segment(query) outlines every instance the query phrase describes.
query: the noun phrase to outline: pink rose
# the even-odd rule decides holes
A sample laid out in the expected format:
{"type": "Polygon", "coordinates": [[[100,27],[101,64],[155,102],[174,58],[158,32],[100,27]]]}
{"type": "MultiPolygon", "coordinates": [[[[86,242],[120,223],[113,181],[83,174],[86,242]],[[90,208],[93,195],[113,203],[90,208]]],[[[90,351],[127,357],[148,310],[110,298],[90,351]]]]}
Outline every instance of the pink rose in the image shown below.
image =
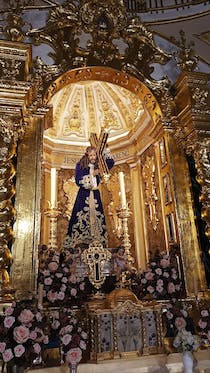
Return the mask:
{"type": "Polygon", "coordinates": [[[5,311],[6,316],[11,316],[14,310],[14,308],[12,307],[7,307],[5,311]]]}
{"type": "Polygon", "coordinates": [[[163,289],[162,285],[158,285],[157,287],[156,285],[156,290],[160,293],[162,293],[163,289]]]}
{"type": "Polygon", "coordinates": [[[71,332],[73,328],[73,326],[71,325],[67,325],[64,329],[64,334],[67,333],[65,334],[70,333],[71,333],[71,332]]]}
{"type": "Polygon", "coordinates": [[[58,320],[54,320],[51,325],[54,330],[58,329],[60,325],[60,321],[58,320]]]}
{"type": "Polygon", "coordinates": [[[186,322],[184,318],[182,317],[177,317],[175,321],[175,325],[178,330],[184,329],[186,326],[186,322]]]}
{"type": "Polygon", "coordinates": [[[73,348],[71,349],[67,352],[66,359],[67,362],[73,364],[79,363],[82,357],[82,353],[80,348],[73,348]]]}
{"type": "Polygon", "coordinates": [[[160,263],[161,267],[165,268],[169,266],[170,264],[170,263],[169,259],[161,259],[160,263]]]}
{"type": "Polygon", "coordinates": [[[60,291],[57,296],[57,299],[62,300],[63,300],[65,296],[64,292],[60,291]]]}
{"type": "Polygon", "coordinates": [[[62,279],[62,283],[67,283],[68,280],[67,277],[63,277],[62,279]]]}
{"type": "Polygon", "coordinates": [[[4,325],[6,328],[10,328],[14,323],[15,322],[15,318],[12,316],[7,316],[9,317],[5,317],[4,321],[4,325]]]}
{"type": "Polygon", "coordinates": [[[59,272],[54,275],[58,278],[62,278],[63,276],[63,274],[59,272]]]}
{"type": "Polygon", "coordinates": [[[81,332],[81,336],[83,339],[87,339],[87,333],[83,331],[81,332]]]}
{"type": "Polygon", "coordinates": [[[30,323],[33,319],[34,318],[34,314],[31,312],[32,311],[28,309],[24,309],[20,314],[18,318],[18,320],[22,323],[26,324],[30,323]]]}
{"type": "Polygon", "coordinates": [[[159,286],[163,286],[163,280],[162,279],[158,279],[157,282],[158,287],[159,286]]]}
{"type": "Polygon", "coordinates": [[[79,286],[80,290],[83,291],[84,291],[85,287],[85,284],[83,283],[82,282],[79,286]]]}
{"type": "Polygon", "coordinates": [[[19,326],[14,328],[13,333],[14,338],[16,342],[21,343],[23,343],[27,341],[29,337],[29,329],[26,327],[22,325],[19,326]]]}
{"type": "Polygon", "coordinates": [[[14,353],[15,357],[19,357],[23,355],[25,351],[25,347],[21,344],[14,347],[14,353]]]}
{"type": "Polygon", "coordinates": [[[48,277],[44,279],[44,284],[47,285],[51,285],[52,283],[52,278],[48,277]]]}
{"type": "Polygon", "coordinates": [[[72,296],[76,296],[77,292],[78,291],[74,288],[72,288],[70,293],[71,293],[72,296]]]}
{"type": "Polygon", "coordinates": [[[45,277],[50,276],[50,271],[48,270],[44,270],[43,273],[45,277]]]}
{"type": "Polygon", "coordinates": [[[7,362],[13,359],[14,356],[12,350],[10,349],[8,349],[4,351],[2,355],[4,362],[7,362]]]}
{"type": "Polygon", "coordinates": [[[152,286],[148,286],[147,289],[150,294],[154,292],[154,288],[152,286]]]}
{"type": "Polygon", "coordinates": [[[65,346],[69,344],[72,338],[73,337],[69,334],[65,334],[65,335],[61,337],[61,340],[62,342],[65,346]]]}
{"type": "Polygon", "coordinates": [[[74,285],[77,281],[76,276],[74,274],[71,274],[70,278],[69,276],[69,282],[73,283],[74,285]]]}
{"type": "Polygon", "coordinates": [[[175,292],[175,285],[174,284],[170,282],[168,285],[168,293],[170,294],[174,292],[175,292]]]}
{"type": "Polygon", "coordinates": [[[49,263],[48,266],[49,270],[55,272],[58,268],[58,263],[54,261],[53,261],[49,263]]]}
{"type": "Polygon", "coordinates": [[[82,350],[86,350],[86,343],[85,342],[81,340],[79,344],[79,345],[82,350]]]}
{"type": "Polygon", "coordinates": [[[155,275],[151,272],[146,272],[145,275],[146,280],[153,280],[154,276],[155,275]]]}
{"type": "Polygon", "coordinates": [[[158,269],[155,269],[156,274],[161,275],[162,273],[162,269],[160,268],[156,268],[158,269]]]}
{"type": "Polygon", "coordinates": [[[35,352],[35,353],[39,354],[41,352],[41,348],[39,344],[37,343],[35,343],[33,347],[35,352]]]}
{"type": "Polygon", "coordinates": [[[0,353],[3,353],[5,351],[6,343],[4,342],[0,342],[0,353]]]}
{"type": "Polygon", "coordinates": [[[52,291],[53,290],[50,290],[47,295],[48,300],[51,302],[55,302],[57,299],[57,293],[52,291]]]}
{"type": "Polygon", "coordinates": [[[163,277],[168,278],[169,277],[169,273],[165,271],[163,273],[163,277]]]}
{"type": "Polygon", "coordinates": [[[205,329],[207,325],[207,322],[205,322],[200,319],[198,323],[198,324],[201,329],[205,329]]]}
{"type": "Polygon", "coordinates": [[[210,315],[209,314],[208,310],[201,310],[201,315],[202,317],[206,317],[210,315]]]}
{"type": "Polygon", "coordinates": [[[35,332],[34,330],[30,332],[30,339],[34,340],[38,337],[37,336],[36,330],[35,332]]]}

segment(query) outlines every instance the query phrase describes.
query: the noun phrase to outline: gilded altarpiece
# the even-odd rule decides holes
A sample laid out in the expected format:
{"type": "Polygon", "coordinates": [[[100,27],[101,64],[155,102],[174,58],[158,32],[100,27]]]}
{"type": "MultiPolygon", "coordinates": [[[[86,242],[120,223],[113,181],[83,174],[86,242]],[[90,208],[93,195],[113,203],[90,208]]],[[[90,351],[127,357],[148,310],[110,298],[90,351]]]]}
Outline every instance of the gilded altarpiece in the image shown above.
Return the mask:
{"type": "MultiPolygon", "coordinates": [[[[107,23],[105,31],[103,23],[99,28],[97,10],[93,7],[92,12],[94,16],[87,31],[91,33],[93,40],[85,51],[77,47],[78,37],[85,23],[80,23],[83,18],[78,18],[73,26],[65,8],[66,4],[57,11],[51,13],[45,27],[39,30],[29,30],[27,37],[39,44],[51,40],[51,46],[54,50],[55,65],[47,66],[41,59],[34,62],[34,72],[30,76],[28,63],[23,68],[24,60],[32,58],[24,44],[16,43],[26,36],[19,25],[10,25],[11,36],[7,31],[7,37],[12,37],[15,48],[11,52],[7,42],[2,42],[1,46],[6,47],[3,53],[3,62],[0,73],[6,81],[2,98],[6,100],[5,93],[8,89],[9,94],[17,94],[16,99],[5,101],[2,112],[16,111],[19,121],[28,119],[29,125],[29,132],[18,148],[17,161],[19,173],[17,174],[15,207],[16,211],[16,222],[14,226],[15,240],[12,250],[15,259],[13,263],[13,280],[19,288],[27,286],[26,290],[32,290],[35,286],[37,267],[37,248],[39,241],[40,225],[40,210],[43,205],[41,190],[42,134],[46,127],[44,118],[49,108],[47,106],[54,94],[66,85],[77,81],[98,80],[118,84],[134,93],[140,98],[152,119],[154,133],[165,114],[161,110],[158,102],[161,95],[167,94],[174,102],[174,111],[168,115],[172,130],[169,137],[169,150],[173,168],[173,174],[165,165],[165,160],[160,145],[160,160],[157,160],[156,143],[142,153],[140,157],[141,171],[139,176],[142,180],[145,232],[148,252],[152,253],[157,249],[166,249],[171,240],[176,240],[178,232],[188,294],[193,293],[193,285],[191,277],[194,267],[199,289],[205,290],[206,285],[200,255],[200,251],[192,200],[189,172],[184,154],[190,151],[194,156],[202,188],[203,207],[202,217],[207,223],[207,231],[209,235],[209,174],[209,161],[208,156],[204,159],[204,152],[197,139],[208,146],[207,137],[209,137],[209,96],[207,88],[209,77],[205,74],[182,74],[173,88],[173,97],[168,89],[168,79],[157,81],[151,78],[149,66],[153,63],[166,63],[171,56],[154,45],[153,34],[136,18],[127,20],[122,2],[116,12],[115,3],[110,9],[115,21],[111,31],[107,23]],[[128,46],[124,57],[111,41],[122,38],[124,34],[124,41],[128,46]],[[63,30],[73,32],[67,42],[58,42],[63,30]],[[21,226],[26,216],[29,223],[26,233],[21,226]],[[59,39],[48,35],[50,25],[52,25],[54,34],[59,35],[59,39]],[[175,216],[176,211],[178,230],[173,224],[170,216],[175,216]],[[33,94],[25,94],[32,86],[33,94]],[[173,184],[175,209],[173,211],[173,184]],[[62,25],[64,14],[67,24],[62,25]],[[24,272],[26,262],[28,268],[24,272]],[[17,82],[22,79],[22,85],[17,82]],[[59,23],[61,29],[56,28],[59,23]],[[25,95],[18,95],[22,91],[25,95]],[[48,83],[49,89],[45,91],[48,83]],[[68,47],[69,53],[65,54],[68,47]],[[119,9],[121,16],[119,21],[119,9]]],[[[60,208],[64,216],[58,221],[59,245],[62,239],[67,222],[68,213],[64,212],[64,206],[66,202],[66,185],[62,184],[62,178],[68,177],[68,170],[59,171],[59,198],[62,202],[60,208]]],[[[110,187],[103,192],[105,203],[105,212],[108,217],[108,225],[111,226],[113,216],[115,223],[119,223],[115,216],[110,214],[107,202],[115,201],[110,187]]],[[[128,206],[133,210],[130,193],[130,177],[127,166],[122,163],[117,169],[126,172],[126,187],[128,191],[128,206]]],[[[114,224],[119,233],[109,231],[111,240],[116,246],[120,240],[113,240],[120,235],[119,224],[114,224]]],[[[134,248],[134,243],[131,217],[128,224],[131,244],[134,248]]],[[[87,7],[82,7],[70,15],[85,15],[87,7]]],[[[106,13],[109,20],[108,3],[101,3],[102,14],[106,13]]],[[[179,64],[183,70],[188,70],[189,63],[186,58],[186,63],[179,64]]],[[[156,135],[150,133],[149,143],[157,141],[156,135]]],[[[74,123],[77,118],[75,111],[71,116],[74,123]]],[[[117,181],[114,173],[112,184],[117,181]]],[[[53,125],[52,117],[48,127],[53,125]]],[[[118,206],[112,206],[114,213],[118,206]]],[[[48,165],[48,171],[52,162],[52,158],[48,165]]],[[[149,138],[145,135],[145,142],[149,138]]]]}
{"type": "Polygon", "coordinates": [[[166,249],[165,238],[164,240],[165,235],[163,222],[161,202],[161,196],[159,184],[158,170],[158,166],[156,158],[155,147],[151,145],[141,156],[141,173],[145,213],[145,227],[148,247],[147,248],[150,257],[156,250],[161,250],[161,251],[166,249]]]}

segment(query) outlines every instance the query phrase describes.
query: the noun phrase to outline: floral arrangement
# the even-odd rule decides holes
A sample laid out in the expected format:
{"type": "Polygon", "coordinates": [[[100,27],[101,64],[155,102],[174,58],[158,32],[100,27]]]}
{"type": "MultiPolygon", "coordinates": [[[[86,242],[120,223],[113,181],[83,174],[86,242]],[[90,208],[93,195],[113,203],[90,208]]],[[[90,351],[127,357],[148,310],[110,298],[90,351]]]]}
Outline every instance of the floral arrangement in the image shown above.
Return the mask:
{"type": "Polygon", "coordinates": [[[62,257],[61,255],[53,250],[50,250],[48,254],[45,258],[45,260],[40,261],[40,265],[38,279],[38,285],[43,284],[43,289],[42,293],[43,301],[49,303],[53,305],[56,303],[56,305],[74,305],[80,303],[86,299],[88,295],[88,291],[84,277],[83,279],[78,278],[75,273],[75,266],[74,261],[70,253],[62,257]]]}
{"type": "Polygon", "coordinates": [[[7,307],[3,315],[0,315],[0,356],[5,363],[28,367],[32,365],[34,360],[39,357],[43,344],[48,344],[48,338],[44,331],[45,320],[43,319],[39,309],[30,302],[13,302],[11,306],[7,307]]]}
{"type": "Polygon", "coordinates": [[[144,271],[139,275],[134,275],[133,280],[132,290],[136,295],[140,299],[151,297],[157,299],[164,299],[179,298],[182,288],[182,284],[177,271],[176,266],[172,265],[170,256],[164,252],[160,254],[156,252],[155,256],[148,262],[148,269],[144,271]]]}
{"type": "Polygon", "coordinates": [[[180,331],[184,329],[193,333],[195,333],[195,329],[193,321],[189,314],[187,304],[180,300],[174,299],[169,302],[171,303],[166,304],[163,311],[163,321],[166,327],[166,337],[175,337],[178,333],[180,331]]]}
{"type": "Polygon", "coordinates": [[[85,330],[85,328],[80,316],[76,315],[71,309],[67,308],[63,308],[62,310],[56,311],[52,314],[52,322],[51,327],[59,336],[60,343],[63,356],[63,360],[72,365],[78,364],[82,358],[82,353],[86,350],[87,346],[86,342],[87,340],[87,333],[85,330]]]}
{"type": "Polygon", "coordinates": [[[188,331],[184,328],[180,330],[179,329],[178,333],[174,339],[173,344],[173,345],[177,350],[179,352],[189,351],[193,351],[197,350],[199,346],[198,338],[195,334],[194,336],[190,331],[188,331]]]}
{"type": "Polygon", "coordinates": [[[210,344],[210,309],[209,305],[202,304],[200,308],[200,317],[198,323],[198,329],[201,339],[201,344],[204,346],[209,346],[210,344]]]}

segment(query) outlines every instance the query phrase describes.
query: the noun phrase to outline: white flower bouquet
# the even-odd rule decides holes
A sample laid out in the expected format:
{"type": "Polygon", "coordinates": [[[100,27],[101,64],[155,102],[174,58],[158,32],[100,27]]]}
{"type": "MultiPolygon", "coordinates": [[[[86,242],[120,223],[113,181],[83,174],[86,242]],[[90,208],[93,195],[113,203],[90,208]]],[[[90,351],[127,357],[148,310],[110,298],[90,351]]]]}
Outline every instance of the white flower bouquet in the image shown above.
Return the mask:
{"type": "Polygon", "coordinates": [[[198,337],[190,332],[183,328],[184,329],[179,330],[173,342],[173,346],[177,349],[178,352],[190,351],[194,351],[198,349],[199,345],[198,337]]]}

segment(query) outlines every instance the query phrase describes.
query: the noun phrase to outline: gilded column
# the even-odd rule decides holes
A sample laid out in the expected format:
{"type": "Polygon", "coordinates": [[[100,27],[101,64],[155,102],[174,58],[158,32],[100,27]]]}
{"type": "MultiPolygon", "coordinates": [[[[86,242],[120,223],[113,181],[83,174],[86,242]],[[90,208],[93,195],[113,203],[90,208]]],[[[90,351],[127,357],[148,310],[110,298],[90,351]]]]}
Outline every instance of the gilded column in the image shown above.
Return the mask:
{"type": "Polygon", "coordinates": [[[208,81],[209,77],[207,74],[191,72],[183,72],[175,85],[175,99],[177,114],[173,121],[173,125],[175,133],[175,140],[171,141],[171,148],[174,155],[174,168],[177,179],[177,186],[176,194],[181,233],[181,237],[184,262],[184,269],[186,280],[186,289],[188,294],[194,294],[198,291],[205,291],[210,271],[210,256],[208,248],[201,241],[201,232],[198,225],[203,221],[206,225],[205,232],[206,240],[209,240],[210,213],[209,204],[209,182],[210,178],[209,147],[210,130],[209,125],[210,119],[209,100],[208,81]],[[193,193],[193,184],[199,191],[199,202],[196,202],[193,193]],[[197,210],[201,205],[201,217],[197,210]],[[190,167],[190,162],[193,168],[193,176],[190,167]],[[194,275],[192,278],[192,270],[194,275]]]}
{"type": "Polygon", "coordinates": [[[15,168],[13,163],[13,159],[16,154],[16,148],[17,142],[20,136],[24,131],[24,123],[17,117],[0,117],[0,299],[5,299],[10,298],[12,290],[9,272],[12,262],[11,246],[13,238],[13,223],[15,216],[15,212],[13,200],[15,193],[14,179],[15,173],[15,168]]]}
{"type": "Polygon", "coordinates": [[[18,148],[16,192],[15,207],[17,212],[14,227],[15,240],[12,249],[14,260],[11,271],[13,286],[26,296],[28,292],[36,290],[36,278],[38,267],[38,247],[40,240],[41,207],[42,185],[42,140],[44,124],[42,116],[31,116],[27,131],[23,139],[18,148]]]}

